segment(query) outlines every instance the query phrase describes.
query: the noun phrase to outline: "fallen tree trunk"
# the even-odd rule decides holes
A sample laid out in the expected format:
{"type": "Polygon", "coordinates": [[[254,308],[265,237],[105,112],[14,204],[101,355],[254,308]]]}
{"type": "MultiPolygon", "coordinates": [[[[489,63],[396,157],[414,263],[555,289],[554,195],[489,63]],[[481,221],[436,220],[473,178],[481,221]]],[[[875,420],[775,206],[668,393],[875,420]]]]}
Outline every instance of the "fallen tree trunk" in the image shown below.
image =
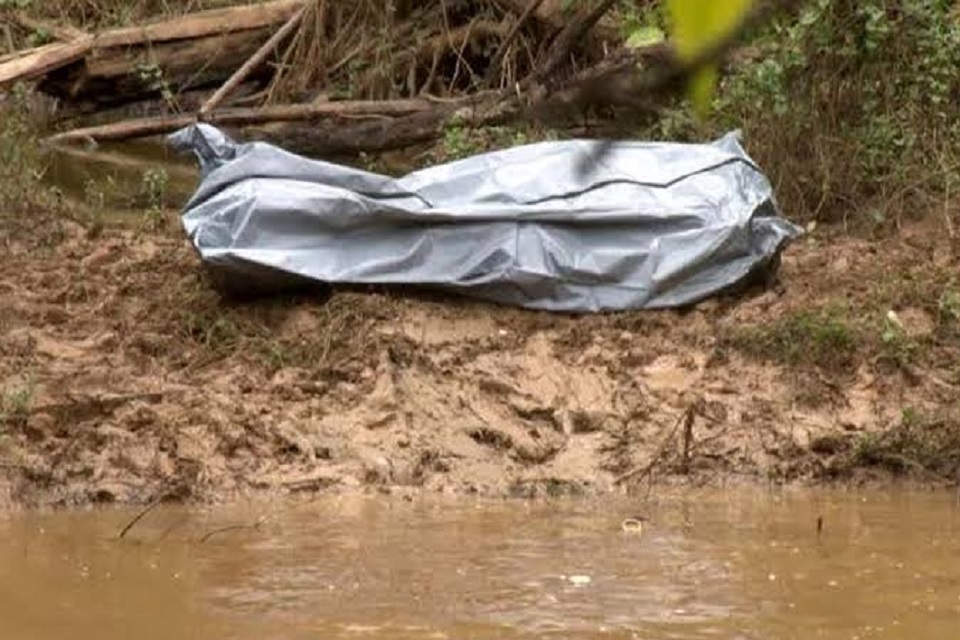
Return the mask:
{"type": "Polygon", "coordinates": [[[46,76],[40,86],[41,91],[63,99],[114,103],[141,99],[159,93],[163,87],[171,92],[222,81],[235,71],[237,59],[247,59],[271,36],[273,25],[287,21],[303,7],[303,0],[276,0],[265,4],[244,5],[200,12],[134,27],[127,27],[33,49],[14,59],[0,62],[0,88],[9,83],[46,76]]]}
{"type": "Polygon", "coordinates": [[[269,26],[286,21],[303,6],[305,0],[276,0],[262,4],[242,5],[204,11],[147,24],[107,31],[97,36],[96,47],[100,49],[115,47],[134,46],[191,39],[218,34],[224,34],[269,26]]]}
{"type": "MultiPolygon", "coordinates": [[[[398,100],[394,101],[350,101],[269,106],[258,108],[242,108],[226,109],[206,115],[206,122],[217,125],[244,126],[279,121],[307,121],[328,118],[338,119],[364,117],[377,117],[386,118],[431,110],[436,105],[426,100],[398,100]]],[[[61,144],[90,141],[115,141],[167,134],[199,121],[195,115],[176,115],[161,117],[130,120],[113,124],[72,130],[51,136],[45,141],[51,144],[61,144]]]]}
{"type": "MultiPolygon", "coordinates": [[[[100,126],[130,120],[171,116],[197,112],[205,102],[211,98],[214,89],[204,88],[200,89],[182,91],[177,94],[175,104],[172,104],[161,97],[115,105],[104,105],[93,102],[61,102],[51,115],[51,123],[61,130],[84,127],[100,126]]],[[[262,100],[262,92],[256,82],[246,82],[235,88],[222,104],[229,107],[249,106],[262,100]]]]}
{"type": "Polygon", "coordinates": [[[157,43],[134,54],[122,47],[97,50],[78,63],[49,74],[39,85],[40,91],[71,102],[82,101],[113,105],[136,101],[167,94],[171,96],[183,91],[210,86],[221,82],[235,71],[238,61],[251,56],[270,36],[269,27],[185,40],[157,43]]]}
{"type": "Polygon", "coordinates": [[[74,41],[53,43],[15,54],[0,63],[0,88],[18,81],[31,80],[41,76],[51,71],[83,59],[93,48],[93,38],[88,36],[74,41]]]}

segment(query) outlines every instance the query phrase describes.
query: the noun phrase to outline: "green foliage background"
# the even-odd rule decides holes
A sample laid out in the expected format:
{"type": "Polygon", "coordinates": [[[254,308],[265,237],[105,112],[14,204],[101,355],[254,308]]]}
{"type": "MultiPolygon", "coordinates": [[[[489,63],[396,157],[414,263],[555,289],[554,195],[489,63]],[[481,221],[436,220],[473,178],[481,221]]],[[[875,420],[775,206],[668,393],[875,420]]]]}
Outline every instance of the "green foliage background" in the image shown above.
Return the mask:
{"type": "MultiPolygon", "coordinates": [[[[776,181],[783,203],[791,216],[883,228],[944,205],[957,183],[960,122],[954,115],[960,87],[960,13],[954,3],[944,0],[809,0],[796,18],[778,18],[756,29],[744,43],[746,55],[735,56],[721,80],[709,119],[699,123],[685,100],[646,126],[644,134],[667,139],[702,139],[732,128],[742,129],[750,151],[776,181]]],[[[642,12],[627,12],[630,28],[670,27],[662,3],[642,12]]]]}

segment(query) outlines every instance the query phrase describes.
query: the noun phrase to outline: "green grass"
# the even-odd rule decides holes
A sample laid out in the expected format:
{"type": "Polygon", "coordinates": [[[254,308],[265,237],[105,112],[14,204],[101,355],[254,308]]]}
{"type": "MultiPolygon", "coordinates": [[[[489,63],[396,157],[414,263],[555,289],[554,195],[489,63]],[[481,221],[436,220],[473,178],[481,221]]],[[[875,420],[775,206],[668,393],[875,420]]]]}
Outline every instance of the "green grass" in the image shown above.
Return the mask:
{"type": "Polygon", "coordinates": [[[764,325],[736,328],[726,338],[727,344],[750,356],[792,368],[805,368],[816,367],[827,370],[838,371],[846,369],[855,363],[862,341],[862,334],[856,323],[841,310],[813,310],[792,313],[764,325]]]}
{"type": "Polygon", "coordinates": [[[21,430],[26,424],[34,403],[35,393],[35,385],[32,379],[28,378],[19,385],[5,388],[0,396],[0,436],[6,431],[21,430]]]}
{"type": "Polygon", "coordinates": [[[863,435],[855,442],[850,455],[849,463],[855,467],[869,467],[880,468],[899,475],[933,475],[956,481],[960,466],[960,411],[956,406],[933,413],[927,413],[911,408],[904,409],[901,422],[884,432],[863,435]]]}

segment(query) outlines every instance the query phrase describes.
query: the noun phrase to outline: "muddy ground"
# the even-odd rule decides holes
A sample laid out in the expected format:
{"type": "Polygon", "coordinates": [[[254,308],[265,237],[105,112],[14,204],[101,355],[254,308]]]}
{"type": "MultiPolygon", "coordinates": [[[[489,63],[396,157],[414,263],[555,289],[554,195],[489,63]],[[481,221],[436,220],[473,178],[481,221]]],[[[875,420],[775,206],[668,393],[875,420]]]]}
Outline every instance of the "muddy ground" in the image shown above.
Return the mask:
{"type": "Polygon", "coordinates": [[[155,232],[133,224],[92,230],[67,220],[39,218],[29,224],[4,222],[5,257],[0,263],[0,503],[17,506],[65,506],[104,502],[143,503],[160,498],[219,502],[257,491],[306,492],[375,488],[518,496],[634,489],[668,481],[720,484],[741,481],[816,482],[906,475],[935,484],[957,478],[960,438],[955,439],[960,393],[960,299],[957,295],[958,247],[937,223],[915,224],[881,240],[856,239],[836,229],[816,230],[785,253],[779,286],[735,298],[711,301],[687,311],[576,317],[529,312],[456,299],[391,292],[337,292],[330,296],[227,304],[215,295],[177,225],[155,232]]]}

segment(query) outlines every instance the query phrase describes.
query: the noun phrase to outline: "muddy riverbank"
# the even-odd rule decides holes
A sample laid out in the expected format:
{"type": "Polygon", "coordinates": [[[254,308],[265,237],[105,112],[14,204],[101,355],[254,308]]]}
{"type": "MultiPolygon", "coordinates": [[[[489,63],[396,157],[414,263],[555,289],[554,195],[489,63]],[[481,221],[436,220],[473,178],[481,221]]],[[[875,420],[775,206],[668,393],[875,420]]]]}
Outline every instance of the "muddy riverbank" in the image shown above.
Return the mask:
{"type": "Polygon", "coordinates": [[[142,504],[161,497],[190,501],[224,501],[250,493],[409,490],[517,497],[645,489],[650,483],[827,482],[907,477],[925,484],[955,483],[959,460],[960,296],[956,287],[957,246],[931,226],[909,225],[894,237],[869,240],[846,236],[838,229],[817,229],[785,253],[780,284],[771,290],[707,303],[689,311],[568,317],[400,292],[353,291],[293,299],[228,302],[214,294],[174,219],[83,225],[40,213],[31,220],[4,221],[5,258],[0,267],[0,380],[4,399],[0,437],[0,502],[20,506],[63,506],[110,502],[142,504]]]}

